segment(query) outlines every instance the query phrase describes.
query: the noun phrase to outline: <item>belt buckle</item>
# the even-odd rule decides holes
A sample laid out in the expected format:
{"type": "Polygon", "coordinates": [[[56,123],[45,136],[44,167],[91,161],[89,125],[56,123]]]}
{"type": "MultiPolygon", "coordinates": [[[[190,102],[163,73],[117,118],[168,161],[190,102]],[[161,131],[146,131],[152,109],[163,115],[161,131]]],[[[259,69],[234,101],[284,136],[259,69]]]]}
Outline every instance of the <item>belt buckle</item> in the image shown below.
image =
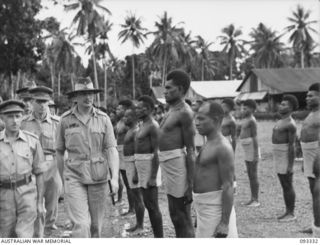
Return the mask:
{"type": "Polygon", "coordinates": [[[17,187],[17,183],[15,182],[10,182],[10,189],[16,189],[17,187]]]}

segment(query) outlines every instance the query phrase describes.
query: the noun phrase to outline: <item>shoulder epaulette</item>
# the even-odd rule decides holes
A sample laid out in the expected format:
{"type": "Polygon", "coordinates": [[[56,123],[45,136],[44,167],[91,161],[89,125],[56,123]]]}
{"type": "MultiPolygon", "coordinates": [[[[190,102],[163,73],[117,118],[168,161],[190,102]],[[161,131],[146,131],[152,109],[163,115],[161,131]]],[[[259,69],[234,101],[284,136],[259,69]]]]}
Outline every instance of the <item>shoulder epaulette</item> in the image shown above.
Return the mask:
{"type": "Polygon", "coordinates": [[[71,112],[73,111],[69,110],[67,111],[61,115],[61,118],[63,118],[71,114],[71,112]]]}
{"type": "Polygon", "coordinates": [[[60,117],[55,115],[51,115],[51,119],[58,122],[60,121],[60,117]]]}
{"type": "Polygon", "coordinates": [[[24,134],[25,133],[27,135],[29,135],[33,137],[34,138],[39,140],[39,137],[35,134],[25,130],[22,130],[24,134]]]}
{"type": "Polygon", "coordinates": [[[27,114],[29,115],[24,115],[22,119],[22,121],[26,121],[30,118],[31,114],[27,114]]]}
{"type": "Polygon", "coordinates": [[[108,117],[108,115],[102,111],[98,109],[97,108],[96,113],[99,115],[104,115],[102,116],[108,117]]]}

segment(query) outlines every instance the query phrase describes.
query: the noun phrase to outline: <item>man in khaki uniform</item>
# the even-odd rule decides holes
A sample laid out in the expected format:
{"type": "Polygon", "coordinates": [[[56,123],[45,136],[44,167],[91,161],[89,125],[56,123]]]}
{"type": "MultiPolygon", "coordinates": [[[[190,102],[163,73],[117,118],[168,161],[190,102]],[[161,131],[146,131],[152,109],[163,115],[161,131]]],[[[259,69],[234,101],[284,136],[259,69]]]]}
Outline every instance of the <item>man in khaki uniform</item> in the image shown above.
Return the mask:
{"type": "Polygon", "coordinates": [[[38,136],[45,155],[45,159],[48,165],[48,169],[44,174],[44,182],[45,188],[44,193],[46,213],[46,217],[38,217],[35,223],[35,237],[43,237],[44,229],[48,231],[57,229],[56,223],[58,212],[58,200],[62,190],[62,182],[58,170],[55,155],[55,134],[59,121],[56,117],[50,114],[48,104],[51,98],[52,89],[43,86],[39,86],[29,90],[29,92],[32,98],[32,102],[33,112],[22,120],[22,129],[33,133],[38,136]]]}
{"type": "Polygon", "coordinates": [[[63,176],[65,189],[65,198],[70,211],[70,218],[73,223],[72,237],[101,237],[101,233],[105,211],[108,190],[107,189],[107,182],[109,178],[108,169],[110,167],[112,176],[111,183],[115,194],[118,188],[119,157],[116,147],[116,142],[111,121],[107,114],[93,107],[94,94],[102,91],[94,88],[90,78],[80,78],[75,85],[75,90],[68,94],[73,95],[77,104],[72,108],[61,116],[61,120],[57,130],[57,137],[56,146],[58,165],[61,176],[63,176]],[[63,159],[66,150],[69,156],[65,164],[63,159]]]}
{"type": "Polygon", "coordinates": [[[37,136],[29,132],[20,130],[20,127],[23,116],[24,106],[23,102],[15,100],[9,100],[0,104],[0,109],[1,117],[5,124],[5,129],[0,132],[0,237],[25,237],[32,238],[34,230],[34,225],[37,215],[41,216],[44,212],[43,205],[43,173],[46,169],[44,162],[43,152],[37,136]]]}
{"type": "MultiPolygon", "coordinates": [[[[25,105],[24,112],[25,115],[30,115],[32,112],[32,98],[29,92],[30,87],[24,87],[15,91],[16,94],[19,99],[23,101],[25,105]]],[[[31,88],[35,87],[35,85],[31,85],[31,88]]]]}

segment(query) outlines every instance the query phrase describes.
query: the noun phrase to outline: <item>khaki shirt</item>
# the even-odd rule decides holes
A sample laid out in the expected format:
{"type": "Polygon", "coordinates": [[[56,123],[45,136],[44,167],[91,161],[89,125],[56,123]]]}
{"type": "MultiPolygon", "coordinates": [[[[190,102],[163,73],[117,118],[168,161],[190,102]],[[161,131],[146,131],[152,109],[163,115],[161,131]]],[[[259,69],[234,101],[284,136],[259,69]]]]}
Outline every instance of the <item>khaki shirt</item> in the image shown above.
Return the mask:
{"type": "Polygon", "coordinates": [[[113,129],[110,118],[103,112],[95,108],[93,108],[91,116],[87,122],[82,121],[77,109],[77,106],[76,106],[61,116],[61,121],[58,127],[57,131],[56,150],[63,152],[67,149],[68,157],[66,164],[66,168],[64,174],[66,176],[78,178],[81,182],[85,184],[102,183],[107,181],[108,169],[108,164],[106,160],[106,155],[108,148],[116,147],[116,142],[113,129]]]}
{"type": "Polygon", "coordinates": [[[34,115],[33,113],[24,118],[22,122],[21,129],[28,131],[38,136],[45,156],[45,160],[48,161],[49,167],[49,169],[57,168],[54,160],[55,148],[55,144],[56,132],[59,121],[57,118],[48,113],[47,114],[45,118],[41,121],[37,120],[34,115]]]}
{"type": "Polygon", "coordinates": [[[37,137],[29,132],[20,130],[17,139],[12,143],[10,143],[5,134],[5,130],[0,132],[0,181],[8,180],[9,178],[13,179],[15,178],[17,179],[23,175],[27,174],[32,173],[36,175],[45,171],[47,167],[44,161],[44,157],[42,149],[39,141],[37,137]]]}

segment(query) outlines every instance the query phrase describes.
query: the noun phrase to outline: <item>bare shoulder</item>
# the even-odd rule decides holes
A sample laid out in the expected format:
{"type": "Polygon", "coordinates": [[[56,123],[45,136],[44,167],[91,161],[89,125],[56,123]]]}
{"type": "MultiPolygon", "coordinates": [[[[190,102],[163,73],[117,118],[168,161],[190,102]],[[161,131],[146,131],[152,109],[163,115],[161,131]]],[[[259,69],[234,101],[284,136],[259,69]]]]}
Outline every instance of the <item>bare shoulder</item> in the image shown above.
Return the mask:
{"type": "Polygon", "coordinates": [[[194,114],[191,108],[186,104],[186,105],[179,110],[179,120],[183,123],[189,122],[194,120],[193,119],[194,114]]]}

